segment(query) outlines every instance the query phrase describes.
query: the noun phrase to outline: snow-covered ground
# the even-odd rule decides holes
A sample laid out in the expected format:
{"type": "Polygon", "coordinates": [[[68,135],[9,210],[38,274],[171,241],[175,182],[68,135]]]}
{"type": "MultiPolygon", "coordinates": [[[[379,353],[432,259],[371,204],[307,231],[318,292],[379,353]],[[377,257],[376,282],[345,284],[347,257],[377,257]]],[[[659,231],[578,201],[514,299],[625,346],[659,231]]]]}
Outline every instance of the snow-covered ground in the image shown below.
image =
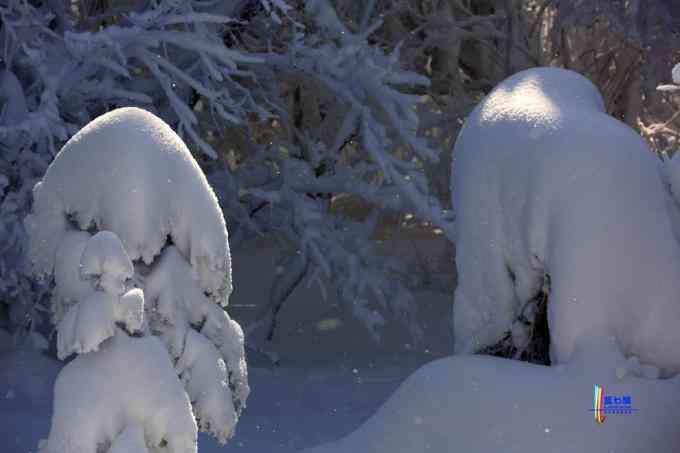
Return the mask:
{"type": "Polygon", "coordinates": [[[616,453],[641,453],[649,451],[680,452],[680,432],[677,427],[676,415],[680,400],[680,379],[652,380],[631,375],[620,369],[621,378],[613,375],[608,378],[597,369],[598,363],[584,370],[581,366],[545,366],[486,356],[453,356],[436,361],[422,367],[408,379],[368,421],[348,436],[337,441],[304,451],[304,453],[408,453],[421,452],[444,453],[581,453],[592,450],[616,453]],[[594,420],[593,403],[594,382],[605,391],[604,405],[606,422],[599,424],[594,420]]]}
{"type": "MultiPolygon", "coordinates": [[[[357,428],[380,406],[408,375],[433,356],[427,354],[383,353],[378,355],[340,354],[327,355],[306,353],[295,356],[287,354],[280,367],[271,366],[263,360],[255,359],[249,370],[252,393],[238,426],[236,436],[223,448],[210,436],[200,434],[199,453],[221,452],[261,453],[266,452],[288,453],[345,436],[357,428]]],[[[0,352],[0,437],[3,441],[0,450],[4,453],[21,453],[36,452],[39,439],[47,437],[51,417],[52,385],[62,364],[33,351],[0,352]]]]}
{"type": "MultiPolygon", "coordinates": [[[[407,329],[395,326],[386,333],[386,343],[374,345],[363,326],[330,297],[323,303],[320,288],[304,284],[295,291],[280,313],[280,322],[272,349],[279,356],[280,366],[274,366],[265,356],[249,356],[249,380],[251,391],[247,406],[237,426],[235,437],[223,447],[207,434],[199,434],[199,452],[287,453],[338,439],[354,431],[376,411],[411,373],[425,363],[451,353],[451,343],[449,326],[451,295],[431,290],[416,293],[426,331],[428,353],[408,351],[407,329]]],[[[63,364],[25,347],[12,351],[0,350],[0,437],[3,441],[0,453],[35,453],[40,439],[48,437],[52,412],[53,383],[63,364]]],[[[266,300],[269,283],[275,274],[276,258],[273,240],[265,238],[233,251],[234,285],[229,311],[240,322],[248,323],[258,311],[258,304],[266,300]]],[[[434,256],[441,247],[441,241],[417,237],[400,246],[410,250],[415,246],[434,256]]],[[[396,244],[388,246],[394,251],[396,244]]]]}

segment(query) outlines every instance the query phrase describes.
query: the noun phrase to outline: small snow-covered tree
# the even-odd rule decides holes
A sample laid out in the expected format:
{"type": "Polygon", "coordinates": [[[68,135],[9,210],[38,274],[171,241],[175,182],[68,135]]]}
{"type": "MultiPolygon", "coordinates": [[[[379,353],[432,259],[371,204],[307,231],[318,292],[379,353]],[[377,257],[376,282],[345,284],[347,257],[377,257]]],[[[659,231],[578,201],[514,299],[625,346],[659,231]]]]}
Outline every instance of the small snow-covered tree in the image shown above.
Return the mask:
{"type": "Polygon", "coordinates": [[[51,431],[43,450],[47,453],[90,453],[96,451],[165,451],[177,453],[196,452],[196,428],[210,433],[224,443],[232,434],[249,392],[242,329],[224,312],[232,289],[230,254],[226,226],[216,198],[205,177],[181,139],[159,118],[139,108],[121,108],[96,118],[66,143],[34,190],[34,206],[25,223],[31,240],[29,257],[35,274],[54,277],[55,287],[52,298],[53,321],[57,326],[59,358],[79,355],[62,370],[55,387],[55,405],[51,431]]]}

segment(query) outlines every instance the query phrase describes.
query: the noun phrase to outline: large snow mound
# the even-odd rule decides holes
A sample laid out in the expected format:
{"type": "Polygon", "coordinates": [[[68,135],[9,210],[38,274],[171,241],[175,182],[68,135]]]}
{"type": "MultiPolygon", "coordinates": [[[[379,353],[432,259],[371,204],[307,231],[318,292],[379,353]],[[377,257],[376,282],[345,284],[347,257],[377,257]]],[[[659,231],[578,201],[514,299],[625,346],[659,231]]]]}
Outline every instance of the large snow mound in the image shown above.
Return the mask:
{"type": "Polygon", "coordinates": [[[551,68],[537,68],[518,73],[498,85],[469,116],[455,145],[452,178],[453,203],[456,210],[456,262],[460,281],[455,293],[453,321],[456,353],[475,352],[500,340],[543,286],[546,273],[551,278],[548,311],[552,363],[566,363],[582,341],[616,339],[623,353],[664,369],[667,374],[680,372],[680,248],[674,237],[668,192],[660,176],[660,164],[638,133],[604,112],[602,99],[594,86],[585,78],[571,71],[551,68]]]}
{"type": "Polygon", "coordinates": [[[645,451],[678,451],[680,447],[680,432],[677,428],[676,414],[680,399],[680,379],[650,380],[622,373],[622,378],[597,372],[593,373],[578,366],[547,367],[487,356],[456,356],[432,362],[421,368],[408,378],[377,412],[357,430],[345,438],[304,451],[304,453],[403,453],[426,452],[543,453],[547,452],[580,453],[593,450],[621,453],[639,453],[645,451]],[[607,415],[604,424],[596,424],[592,410],[594,384],[600,385],[607,395],[630,396],[634,414],[607,415]]]}
{"type": "Polygon", "coordinates": [[[48,169],[42,181],[34,186],[34,214],[27,216],[26,225],[31,238],[30,258],[38,274],[51,274],[55,265],[55,252],[61,241],[71,229],[70,222],[76,222],[81,231],[94,227],[99,231],[109,230],[117,233],[132,261],[141,259],[148,264],[158,255],[169,237],[190,263],[203,288],[223,305],[231,291],[231,266],[226,226],[217,199],[200,168],[183,142],[169,126],[152,114],[137,108],[121,108],[98,117],[83,128],[64,145],[48,169]]]}

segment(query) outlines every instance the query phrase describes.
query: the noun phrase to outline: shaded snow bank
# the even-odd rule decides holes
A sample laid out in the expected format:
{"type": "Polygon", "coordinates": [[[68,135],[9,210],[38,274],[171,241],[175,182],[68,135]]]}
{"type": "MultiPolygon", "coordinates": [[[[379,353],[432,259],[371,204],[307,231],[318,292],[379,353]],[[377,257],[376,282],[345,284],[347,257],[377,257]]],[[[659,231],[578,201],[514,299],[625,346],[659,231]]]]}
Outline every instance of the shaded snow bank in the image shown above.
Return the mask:
{"type": "Polygon", "coordinates": [[[669,380],[647,380],[632,375],[619,379],[612,372],[607,379],[601,374],[574,367],[548,367],[483,356],[459,356],[435,361],[421,368],[405,381],[378,411],[356,431],[339,441],[304,450],[305,453],[412,453],[416,452],[523,453],[580,453],[594,449],[622,453],[639,453],[645,451],[678,451],[680,447],[680,432],[677,428],[676,416],[680,401],[680,377],[669,380]],[[630,415],[608,415],[604,424],[596,424],[593,413],[593,384],[601,385],[609,395],[630,395],[637,412],[630,415]]]}

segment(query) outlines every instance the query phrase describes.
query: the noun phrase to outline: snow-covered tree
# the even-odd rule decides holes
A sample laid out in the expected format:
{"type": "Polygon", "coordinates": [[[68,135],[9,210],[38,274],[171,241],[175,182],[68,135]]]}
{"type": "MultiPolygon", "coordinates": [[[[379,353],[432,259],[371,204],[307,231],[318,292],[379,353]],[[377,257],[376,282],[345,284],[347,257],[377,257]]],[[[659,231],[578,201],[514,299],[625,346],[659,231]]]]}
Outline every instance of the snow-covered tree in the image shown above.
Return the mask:
{"type": "Polygon", "coordinates": [[[680,354],[672,345],[680,341],[675,324],[680,321],[680,279],[680,244],[676,239],[671,194],[662,180],[661,163],[637,132],[604,112],[604,101],[593,84],[577,73],[555,68],[537,68],[516,74],[499,85],[472,113],[456,143],[451,186],[458,209],[456,261],[460,280],[455,292],[454,315],[455,351],[470,354],[495,343],[510,331],[517,346],[523,348],[527,336],[522,334],[532,324],[534,296],[543,289],[549,277],[548,325],[550,332],[550,355],[552,363],[567,363],[578,351],[615,338],[621,353],[660,368],[666,374],[680,373],[680,354]]]}
{"type": "Polygon", "coordinates": [[[362,319],[376,339],[386,318],[395,317],[410,325],[415,338],[420,334],[402,260],[386,258],[377,252],[373,242],[377,228],[393,215],[414,215],[447,233],[450,229],[449,214],[442,209],[425,176],[439,155],[418,129],[422,93],[429,87],[426,76],[403,70],[398,44],[381,45],[374,38],[384,25],[378,3],[368,2],[362,9],[360,27],[335,12],[345,6],[327,1],[290,2],[263,0],[96,2],[76,2],[66,9],[61,2],[12,0],[0,6],[3,23],[0,34],[4,49],[1,94],[3,109],[0,119],[1,227],[5,233],[0,236],[0,300],[11,305],[13,321],[34,329],[35,312],[46,289],[25,276],[26,236],[20,222],[30,205],[30,189],[41,176],[61,144],[91,119],[116,107],[134,105],[153,112],[170,124],[193,149],[217,193],[237,246],[259,233],[274,233],[288,241],[281,268],[271,291],[270,306],[258,325],[266,325],[298,283],[328,275],[344,306],[362,319]],[[347,199],[366,207],[369,216],[355,215],[342,207],[347,199]]]}
{"type": "Polygon", "coordinates": [[[27,237],[21,221],[29,209],[31,189],[43,174],[61,144],[94,117],[117,106],[134,105],[143,106],[161,115],[207,154],[215,156],[215,150],[199,137],[197,113],[192,108],[200,96],[206,109],[224,122],[240,122],[248,112],[263,113],[241,82],[251,76],[241,65],[254,60],[239,51],[226,48],[222,39],[225,25],[239,22],[240,15],[251,7],[244,2],[230,1],[205,6],[204,2],[76,2],[67,7],[65,2],[11,0],[0,5],[2,55],[0,66],[0,250],[0,303],[9,305],[10,325],[34,329],[40,319],[36,312],[45,298],[46,288],[28,277],[26,262],[27,237]]]}
{"type": "Polygon", "coordinates": [[[54,413],[50,435],[43,449],[47,453],[88,453],[111,446],[111,451],[167,451],[173,453],[196,452],[197,428],[210,433],[223,443],[231,437],[249,392],[242,330],[225,312],[232,286],[230,253],[225,222],[212,189],[184,143],[170,127],[154,115],[137,108],[121,108],[96,118],[69,140],[50,165],[43,179],[35,186],[33,210],[25,222],[31,240],[29,256],[35,275],[54,276],[55,288],[52,298],[53,320],[57,327],[59,359],[79,355],[62,370],[56,383],[54,413]]]}

